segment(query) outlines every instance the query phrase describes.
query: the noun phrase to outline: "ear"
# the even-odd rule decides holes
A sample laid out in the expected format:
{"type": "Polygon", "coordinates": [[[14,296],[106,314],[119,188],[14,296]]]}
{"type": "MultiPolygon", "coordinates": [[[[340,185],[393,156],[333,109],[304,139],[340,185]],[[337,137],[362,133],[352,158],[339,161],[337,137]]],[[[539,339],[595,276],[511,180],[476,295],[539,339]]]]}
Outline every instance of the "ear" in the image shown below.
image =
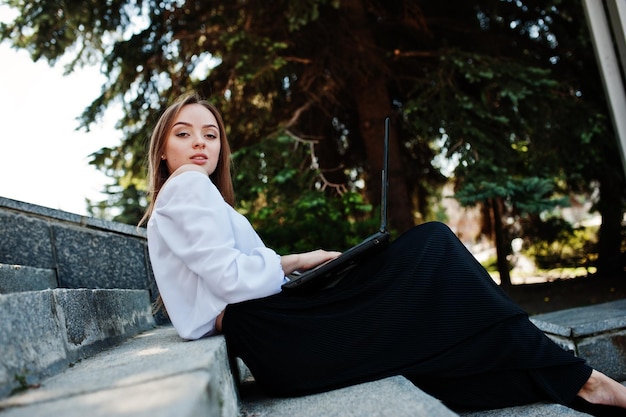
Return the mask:
{"type": "Polygon", "coordinates": [[[165,160],[166,158],[164,154],[162,155],[161,156],[161,160],[165,160]]]}

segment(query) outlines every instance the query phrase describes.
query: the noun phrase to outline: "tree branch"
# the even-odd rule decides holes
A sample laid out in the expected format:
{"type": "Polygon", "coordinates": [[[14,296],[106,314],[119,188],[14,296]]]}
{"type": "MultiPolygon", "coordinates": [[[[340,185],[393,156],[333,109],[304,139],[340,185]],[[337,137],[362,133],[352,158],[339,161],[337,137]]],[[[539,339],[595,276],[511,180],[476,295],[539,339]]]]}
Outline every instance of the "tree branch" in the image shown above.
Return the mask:
{"type": "MultiPolygon", "coordinates": [[[[285,132],[292,138],[296,141],[296,146],[301,143],[309,147],[311,157],[311,161],[310,168],[316,171],[318,176],[322,182],[321,190],[323,191],[329,187],[335,190],[339,195],[343,195],[348,190],[345,184],[335,183],[328,180],[324,175],[322,170],[319,166],[318,159],[315,154],[315,145],[320,141],[313,139],[305,139],[294,134],[289,129],[285,129],[285,132]]],[[[334,169],[341,169],[341,167],[338,167],[334,169]]]]}

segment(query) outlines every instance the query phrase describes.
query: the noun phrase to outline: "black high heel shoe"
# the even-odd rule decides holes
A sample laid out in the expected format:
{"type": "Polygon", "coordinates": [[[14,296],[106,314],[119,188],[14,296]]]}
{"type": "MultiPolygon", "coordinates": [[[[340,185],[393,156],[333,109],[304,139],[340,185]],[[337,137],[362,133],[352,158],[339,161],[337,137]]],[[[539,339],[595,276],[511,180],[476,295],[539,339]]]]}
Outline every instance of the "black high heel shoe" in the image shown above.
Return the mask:
{"type": "Polygon", "coordinates": [[[569,407],[581,412],[585,413],[590,414],[597,417],[626,417],[626,409],[616,406],[596,404],[591,403],[583,399],[582,397],[576,396],[572,402],[569,407]]]}

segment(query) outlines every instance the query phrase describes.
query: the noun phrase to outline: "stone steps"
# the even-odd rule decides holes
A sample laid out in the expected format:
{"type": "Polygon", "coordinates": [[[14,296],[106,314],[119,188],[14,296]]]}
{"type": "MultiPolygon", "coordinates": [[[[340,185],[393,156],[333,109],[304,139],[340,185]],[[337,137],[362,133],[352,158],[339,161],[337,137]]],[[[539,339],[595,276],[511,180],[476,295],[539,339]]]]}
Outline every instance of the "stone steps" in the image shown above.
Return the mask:
{"type": "Polygon", "coordinates": [[[29,385],[37,384],[45,377],[56,374],[71,365],[104,349],[155,326],[155,322],[151,313],[149,296],[146,290],[53,289],[0,295],[0,377],[0,399],[29,385]]]}
{"type": "Polygon", "coordinates": [[[158,322],[151,314],[151,303],[156,297],[156,286],[149,266],[145,233],[131,226],[82,216],[0,197],[0,308],[0,398],[42,380],[91,355],[155,326],[158,322]]]}
{"type": "Polygon", "coordinates": [[[103,351],[77,363],[61,372],[44,380],[40,385],[0,401],[0,416],[5,417],[59,417],[112,417],[116,416],[151,417],[182,417],[205,416],[233,417],[238,415],[238,405],[234,383],[228,364],[224,337],[214,337],[192,342],[182,342],[172,327],[160,326],[137,335],[114,348],[103,351]]]}
{"type": "Polygon", "coordinates": [[[181,417],[204,416],[234,417],[271,416],[329,416],[452,417],[457,415],[442,405],[439,401],[423,392],[402,377],[395,377],[310,396],[285,399],[270,399],[253,393],[253,382],[243,383],[240,398],[227,356],[225,342],[221,335],[196,341],[183,342],[171,326],[159,326],[133,337],[113,348],[102,351],[89,358],[79,361],[29,389],[0,401],[0,414],[4,417],[55,417],[61,415],[67,417],[144,416],[148,417],[171,416],[181,417]]]}
{"type": "MultiPolygon", "coordinates": [[[[0,198],[0,364],[0,416],[81,416],[177,416],[259,417],[264,416],[388,416],[443,417],[459,415],[466,417],[579,416],[584,415],[555,404],[533,404],[529,406],[456,414],[400,376],[310,396],[282,399],[267,398],[255,392],[253,379],[236,380],[229,363],[224,338],[220,336],[184,343],[167,321],[151,316],[150,306],[157,293],[149,265],[144,234],[132,227],[84,217],[0,198]]],[[[593,366],[618,379],[624,380],[626,305],[625,301],[533,317],[535,324],[559,343],[587,359],[593,366]]],[[[245,365],[239,364],[238,374],[246,375],[245,365]]]]}
{"type": "Polygon", "coordinates": [[[554,341],[565,349],[573,351],[576,355],[584,358],[596,369],[617,380],[622,381],[626,380],[626,299],[584,307],[574,308],[538,315],[531,317],[531,321],[554,341]]]}
{"type": "Polygon", "coordinates": [[[190,417],[195,416],[244,417],[321,416],[440,417],[459,416],[468,417],[579,417],[583,414],[556,404],[536,404],[499,410],[481,411],[457,414],[443,406],[439,401],[423,392],[401,377],[395,377],[310,396],[281,399],[267,398],[255,393],[251,382],[244,383],[240,398],[227,358],[225,342],[221,335],[197,341],[183,342],[171,326],[159,326],[140,334],[115,347],[78,362],[58,374],[45,379],[40,385],[0,401],[0,416],[5,417],[54,417],[58,416],[79,417],[86,415],[97,417],[131,416],[136,417],[190,417]]]}
{"type": "Polygon", "coordinates": [[[4,294],[29,291],[36,291],[57,288],[56,274],[54,269],[15,265],[0,264],[0,294],[4,294]]]}
{"type": "MultiPolygon", "coordinates": [[[[77,416],[87,414],[95,416],[240,416],[244,417],[281,416],[387,416],[444,417],[458,415],[466,417],[549,416],[579,416],[583,414],[556,404],[536,404],[499,410],[469,412],[456,414],[403,378],[395,377],[310,396],[281,399],[267,398],[255,392],[253,383],[248,376],[239,390],[230,368],[223,336],[218,336],[191,342],[182,341],[171,326],[156,326],[152,320],[147,292],[139,290],[50,289],[0,295],[0,313],[5,320],[0,321],[3,353],[0,360],[4,374],[26,369],[21,382],[13,380],[12,389],[29,388],[0,400],[1,417],[22,416],[77,416]]],[[[605,334],[619,331],[620,316],[626,316],[623,301],[537,316],[533,320],[543,326],[562,327],[604,315],[618,329],[605,329],[605,334]]]]}
{"type": "Polygon", "coordinates": [[[245,393],[245,384],[242,391],[241,417],[291,417],[296,416],[305,417],[309,416],[340,417],[367,417],[371,416],[388,417],[453,417],[458,415],[443,405],[440,401],[417,388],[410,381],[400,376],[357,385],[309,396],[290,398],[268,398],[258,394],[245,393]]]}

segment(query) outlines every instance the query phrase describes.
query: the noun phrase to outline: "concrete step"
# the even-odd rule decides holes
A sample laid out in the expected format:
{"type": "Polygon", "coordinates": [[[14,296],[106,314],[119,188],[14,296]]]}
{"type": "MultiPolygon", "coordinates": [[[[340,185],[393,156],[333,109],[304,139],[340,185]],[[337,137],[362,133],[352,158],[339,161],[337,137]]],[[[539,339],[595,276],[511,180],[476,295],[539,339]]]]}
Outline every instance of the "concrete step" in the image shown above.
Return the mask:
{"type": "Polygon", "coordinates": [[[32,291],[36,291],[48,289],[57,288],[56,273],[54,269],[15,265],[9,265],[0,263],[0,294],[5,294],[17,292],[32,291]]]}
{"type": "Polygon", "coordinates": [[[242,392],[248,389],[246,401],[239,402],[235,381],[228,362],[225,341],[221,335],[191,342],[183,342],[171,326],[160,326],[132,338],[115,347],[78,362],[62,372],[45,380],[39,385],[0,401],[0,416],[5,417],[56,417],[61,415],[65,417],[104,416],[162,417],[213,416],[225,417],[246,416],[334,416],[452,417],[456,415],[431,396],[424,393],[403,377],[394,377],[316,395],[287,399],[269,399],[251,395],[250,383],[243,385],[242,392]]]}
{"type": "Polygon", "coordinates": [[[68,368],[62,372],[43,381],[40,385],[0,401],[0,416],[5,417],[85,417],[112,417],[119,416],[148,417],[190,417],[194,416],[219,417],[236,417],[238,413],[238,403],[235,386],[227,358],[225,341],[222,335],[191,342],[183,342],[171,326],[160,326],[134,337],[113,348],[103,351],[68,368]]]}
{"type": "Polygon", "coordinates": [[[148,290],[49,289],[49,290],[0,294],[0,383],[0,398],[31,385],[37,384],[45,377],[56,374],[70,365],[119,342],[155,326],[151,311],[148,290]]]}
{"type": "Polygon", "coordinates": [[[588,417],[589,415],[558,404],[542,403],[538,403],[529,405],[492,410],[483,410],[470,412],[460,413],[460,417],[588,417]]]}
{"type": "Polygon", "coordinates": [[[531,321],[549,337],[565,349],[573,351],[576,355],[585,359],[594,368],[619,381],[626,381],[626,299],[611,302],[564,310],[538,315],[531,317],[531,321]]]}
{"type": "Polygon", "coordinates": [[[438,400],[422,391],[401,375],[377,381],[357,385],[314,395],[292,398],[269,398],[253,392],[245,393],[245,384],[242,388],[242,401],[241,412],[242,417],[318,417],[418,417],[453,417],[458,415],[448,409],[438,400]]]}
{"type": "Polygon", "coordinates": [[[138,229],[130,225],[95,219],[0,197],[0,264],[6,265],[0,269],[0,293],[29,290],[41,290],[47,288],[70,288],[149,289],[154,300],[158,292],[151,272],[144,229],[138,229]],[[5,276],[14,272],[20,276],[11,280],[5,276]]]}
{"type": "Polygon", "coordinates": [[[437,399],[425,393],[403,377],[399,376],[314,395],[295,398],[267,398],[250,388],[242,387],[241,417],[290,417],[294,416],[305,417],[404,417],[446,417],[450,416],[471,417],[584,417],[589,415],[558,404],[550,403],[539,403],[522,406],[490,410],[479,410],[455,412],[447,408],[437,399]]]}
{"type": "MultiPolygon", "coordinates": [[[[182,341],[171,326],[159,326],[131,338],[120,344],[69,366],[65,370],[22,392],[0,401],[0,416],[5,417],[80,417],[88,416],[179,417],[205,416],[234,417],[279,417],[283,416],[316,417],[340,416],[421,417],[581,417],[586,415],[559,405],[544,403],[504,409],[456,413],[448,409],[439,401],[420,390],[403,377],[394,377],[314,395],[292,398],[267,398],[257,392],[249,375],[241,387],[240,396],[229,364],[224,337],[218,336],[187,342],[182,341]]],[[[246,375],[245,365],[242,374],[246,375]]]]}

